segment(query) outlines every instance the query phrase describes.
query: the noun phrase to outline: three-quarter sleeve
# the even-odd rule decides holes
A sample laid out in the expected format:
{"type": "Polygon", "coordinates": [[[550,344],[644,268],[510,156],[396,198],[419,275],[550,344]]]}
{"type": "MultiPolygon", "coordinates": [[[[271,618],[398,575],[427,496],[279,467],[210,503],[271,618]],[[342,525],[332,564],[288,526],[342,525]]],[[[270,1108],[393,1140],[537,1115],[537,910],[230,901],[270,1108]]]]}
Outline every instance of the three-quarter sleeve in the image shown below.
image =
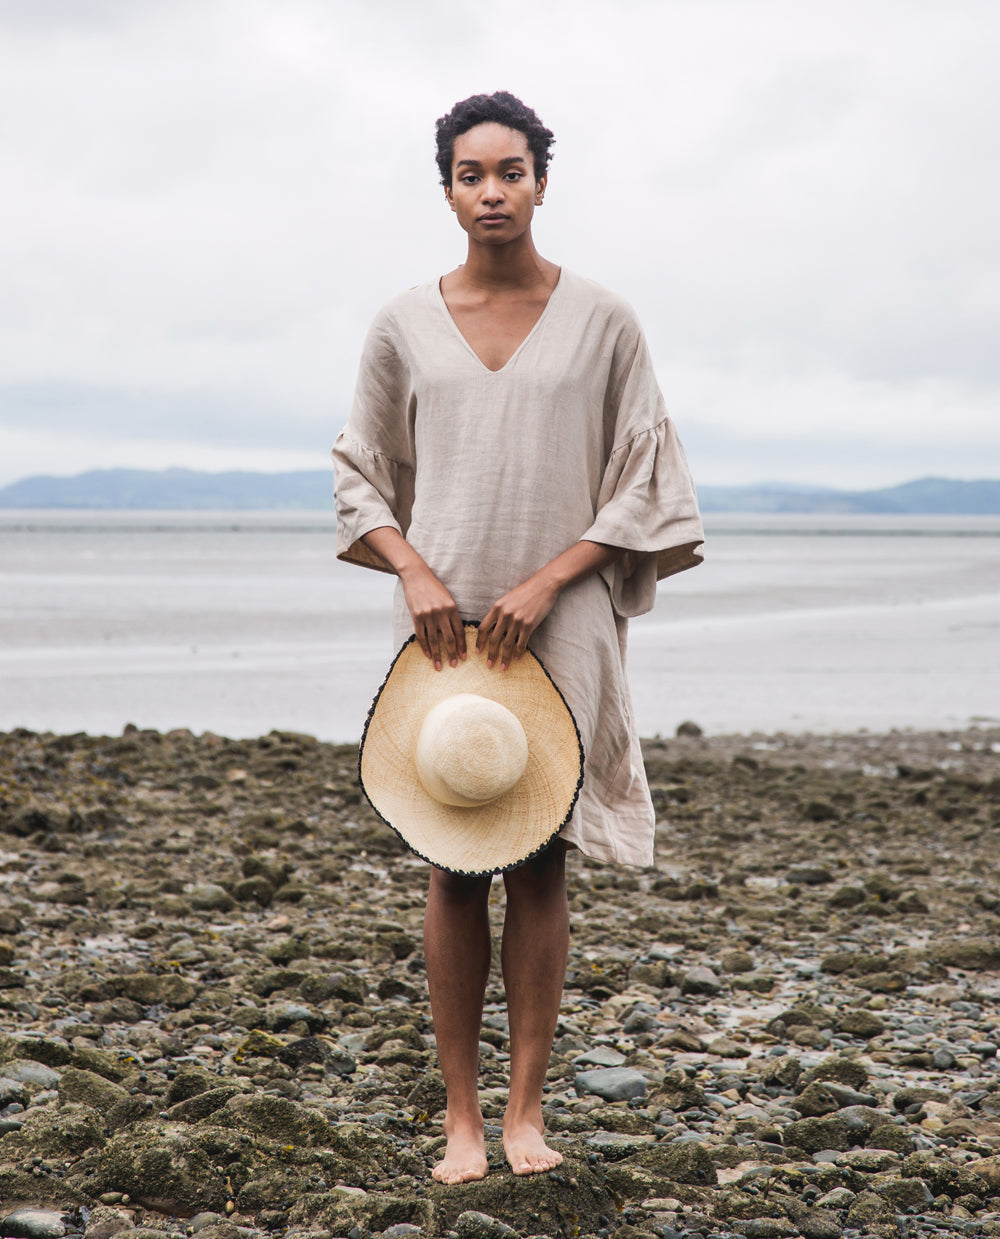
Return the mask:
{"type": "Polygon", "coordinates": [[[338,559],[387,572],[392,569],[362,541],[364,535],[379,527],[393,527],[404,536],[410,523],[414,489],[414,463],[411,397],[408,369],[398,347],[391,319],[384,313],[375,319],[365,340],[349,422],[338,436],[331,453],[334,461],[338,559]]]}
{"type": "Polygon", "coordinates": [[[608,425],[613,443],[600,483],[594,522],[580,538],[620,548],[625,552],[603,572],[617,614],[630,619],[653,608],[657,581],[701,563],[704,537],[695,489],[682,446],[666,410],[646,343],[634,320],[621,335],[608,385],[608,425]]]}

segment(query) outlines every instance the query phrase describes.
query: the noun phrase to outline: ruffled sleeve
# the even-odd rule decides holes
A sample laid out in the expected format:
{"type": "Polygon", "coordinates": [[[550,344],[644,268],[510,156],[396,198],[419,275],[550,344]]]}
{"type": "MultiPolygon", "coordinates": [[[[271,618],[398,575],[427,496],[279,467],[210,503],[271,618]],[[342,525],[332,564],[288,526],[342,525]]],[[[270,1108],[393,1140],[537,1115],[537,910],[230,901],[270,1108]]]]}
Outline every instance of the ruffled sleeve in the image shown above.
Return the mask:
{"type": "Polygon", "coordinates": [[[625,549],[625,554],[602,573],[611,593],[612,601],[618,614],[629,619],[653,609],[657,581],[701,563],[704,537],[695,489],[681,443],[667,413],[644,338],[634,319],[622,333],[609,381],[606,423],[612,445],[600,483],[594,522],[580,538],[625,549]]]}
{"type": "Polygon", "coordinates": [[[397,345],[391,317],[384,312],[375,319],[365,341],[352,408],[347,425],[337,438],[333,450],[337,523],[337,557],[345,561],[391,573],[391,568],[362,541],[364,535],[379,527],[393,527],[405,537],[410,521],[414,491],[413,404],[408,369],[397,345]]]}

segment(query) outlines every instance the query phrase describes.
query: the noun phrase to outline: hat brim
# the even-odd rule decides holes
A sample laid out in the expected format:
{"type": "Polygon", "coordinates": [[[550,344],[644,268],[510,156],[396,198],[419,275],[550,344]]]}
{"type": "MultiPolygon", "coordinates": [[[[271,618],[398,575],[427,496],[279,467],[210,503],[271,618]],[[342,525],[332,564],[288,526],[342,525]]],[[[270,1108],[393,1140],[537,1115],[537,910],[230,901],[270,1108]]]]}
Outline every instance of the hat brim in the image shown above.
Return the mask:
{"type": "Polygon", "coordinates": [[[582,786],[584,754],[578,727],[564,698],[540,661],[529,650],[505,671],[487,666],[486,655],[475,652],[476,625],[467,625],[467,659],[437,672],[411,636],[394,660],[368,714],[359,754],[359,782],[374,811],[414,853],[440,869],[473,877],[514,869],[549,846],[572,816],[582,786]],[[443,804],[426,792],[416,773],[415,752],[422,721],[430,708],[456,693],[474,693],[499,702],[519,717],[528,741],[528,762],[523,776],[511,790],[486,805],[464,808],[443,804]]]}

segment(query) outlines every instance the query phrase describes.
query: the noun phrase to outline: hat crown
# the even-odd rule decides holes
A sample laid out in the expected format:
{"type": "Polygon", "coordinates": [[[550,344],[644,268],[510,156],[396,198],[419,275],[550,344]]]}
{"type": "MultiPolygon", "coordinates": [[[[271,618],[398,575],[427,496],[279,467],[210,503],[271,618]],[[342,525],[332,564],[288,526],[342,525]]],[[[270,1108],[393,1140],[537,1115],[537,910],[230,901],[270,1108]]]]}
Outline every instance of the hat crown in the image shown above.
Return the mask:
{"type": "Polygon", "coordinates": [[[419,779],[428,793],[441,803],[461,807],[473,807],[490,803],[512,789],[522,777],[528,761],[528,745],[523,726],[515,714],[499,702],[473,693],[459,693],[443,699],[425,714],[417,740],[415,763],[419,779]]]}

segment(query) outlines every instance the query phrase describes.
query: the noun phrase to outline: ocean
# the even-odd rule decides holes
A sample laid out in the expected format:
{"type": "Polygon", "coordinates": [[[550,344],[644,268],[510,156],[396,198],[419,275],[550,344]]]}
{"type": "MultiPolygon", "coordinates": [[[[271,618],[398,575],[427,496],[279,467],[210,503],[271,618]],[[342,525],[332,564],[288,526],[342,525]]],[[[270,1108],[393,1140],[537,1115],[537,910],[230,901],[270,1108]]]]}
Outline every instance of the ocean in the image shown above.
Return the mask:
{"type": "MultiPolygon", "coordinates": [[[[0,512],[0,730],[24,727],[40,731],[118,734],[127,723],[163,730],[182,728],[245,738],[278,729],[309,733],[330,741],[355,742],[392,655],[390,613],[393,578],[336,562],[334,518],[328,512],[95,512],[37,510],[0,512]]],[[[707,733],[946,729],[1000,721],[1000,517],[739,516],[708,516],[705,564],[660,584],[655,610],[630,626],[629,664],[637,720],[642,735],[671,735],[682,720],[696,721],[707,733]]]]}

